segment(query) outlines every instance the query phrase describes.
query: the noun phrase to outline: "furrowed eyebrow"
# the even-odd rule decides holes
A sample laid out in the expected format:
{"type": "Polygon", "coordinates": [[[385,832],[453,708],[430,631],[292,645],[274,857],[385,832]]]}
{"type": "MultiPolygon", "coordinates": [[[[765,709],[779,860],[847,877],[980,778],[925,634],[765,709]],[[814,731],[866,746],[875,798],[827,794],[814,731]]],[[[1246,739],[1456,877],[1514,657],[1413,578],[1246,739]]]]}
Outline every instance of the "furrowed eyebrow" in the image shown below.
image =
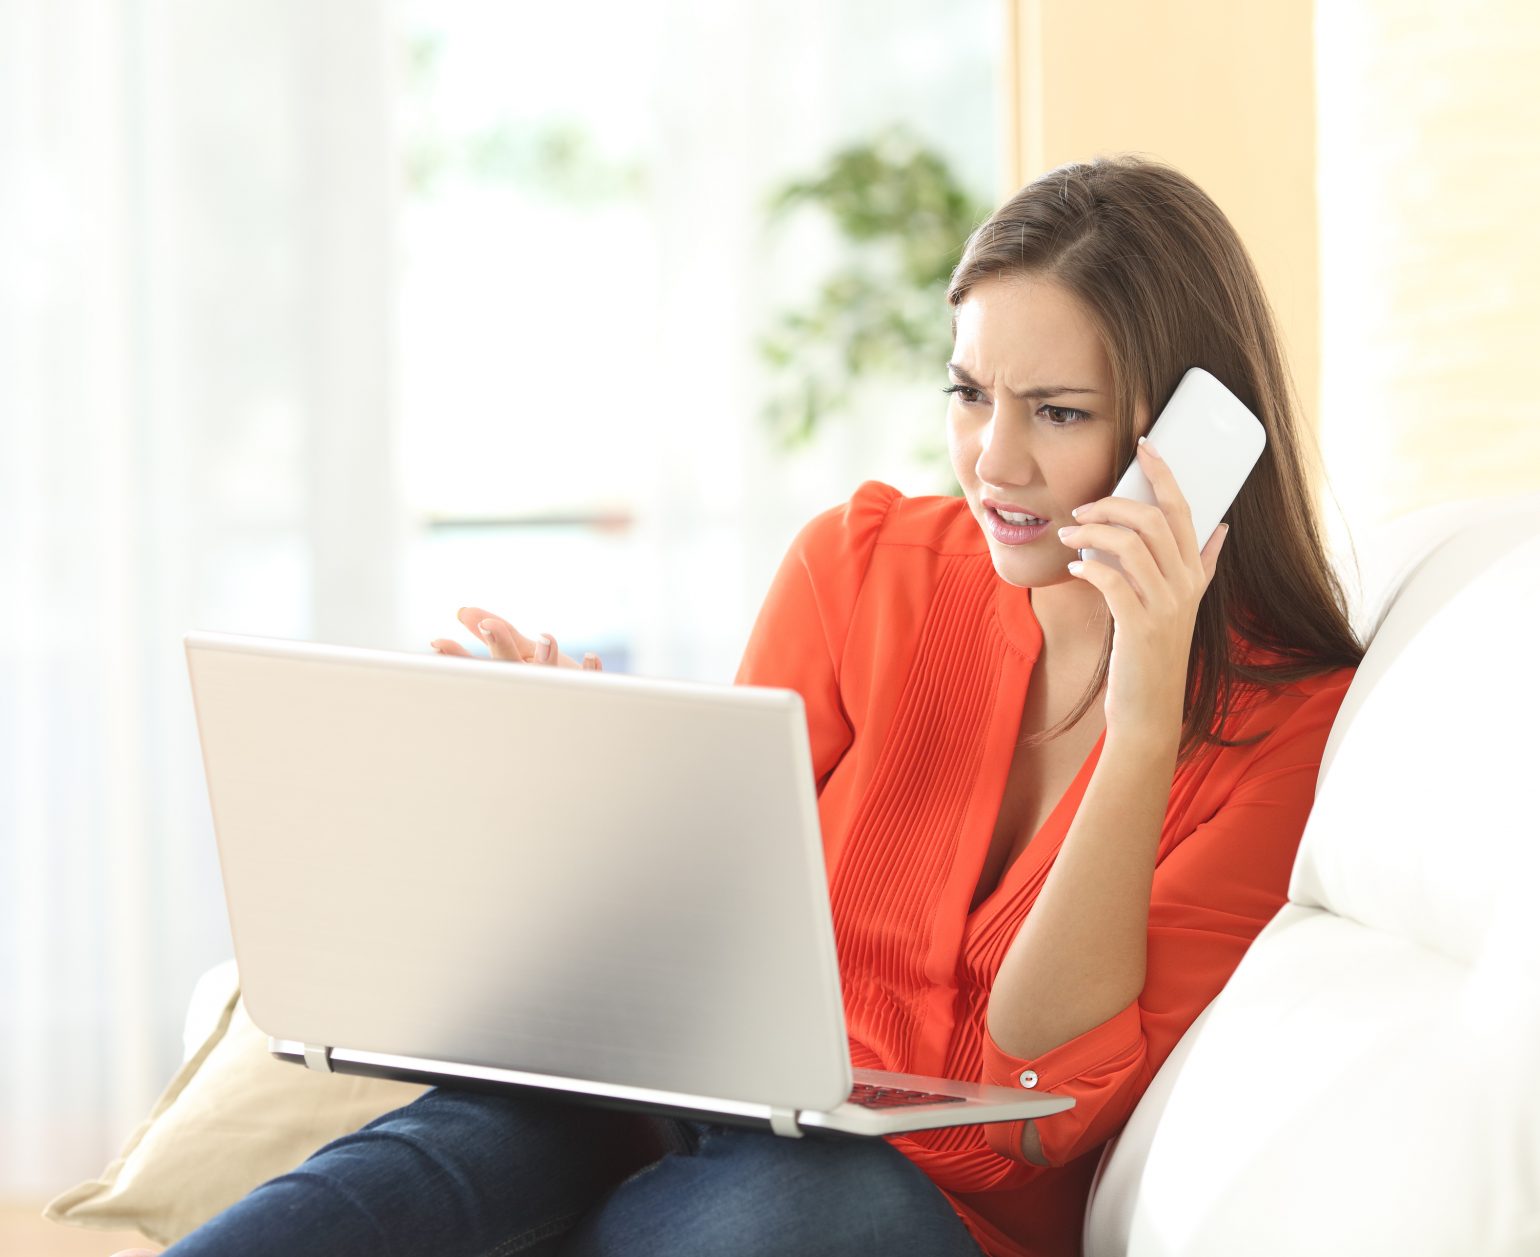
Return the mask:
{"type": "MultiPolygon", "coordinates": [[[[1045,386],[1012,393],[1018,400],[1044,400],[1051,397],[1067,395],[1098,395],[1097,390],[1068,386],[1045,386]]],[[[984,387],[980,384],[956,363],[948,362],[947,367],[963,384],[983,391],[984,387]]]]}

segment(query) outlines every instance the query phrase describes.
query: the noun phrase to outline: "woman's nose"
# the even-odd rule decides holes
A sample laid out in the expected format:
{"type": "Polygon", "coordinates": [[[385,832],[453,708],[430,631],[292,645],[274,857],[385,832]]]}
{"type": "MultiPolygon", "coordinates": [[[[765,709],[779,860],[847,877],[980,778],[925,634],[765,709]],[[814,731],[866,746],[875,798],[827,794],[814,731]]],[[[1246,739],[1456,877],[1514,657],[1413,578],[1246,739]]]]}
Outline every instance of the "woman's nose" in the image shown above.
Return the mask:
{"type": "Polygon", "coordinates": [[[1030,438],[1021,425],[1013,423],[997,410],[980,433],[981,445],[974,470],[982,482],[993,484],[1018,484],[1030,482],[1035,476],[1035,461],[1030,438]]]}

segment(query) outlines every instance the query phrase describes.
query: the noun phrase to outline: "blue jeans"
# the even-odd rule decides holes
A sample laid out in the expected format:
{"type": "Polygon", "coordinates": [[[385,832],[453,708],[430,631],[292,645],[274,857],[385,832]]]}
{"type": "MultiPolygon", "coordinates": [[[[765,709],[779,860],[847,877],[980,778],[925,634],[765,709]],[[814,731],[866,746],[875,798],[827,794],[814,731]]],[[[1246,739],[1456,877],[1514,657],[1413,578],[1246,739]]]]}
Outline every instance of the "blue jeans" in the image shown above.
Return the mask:
{"type": "Polygon", "coordinates": [[[167,1257],[512,1257],[601,1257],[748,1257],[795,1254],[799,1257],[980,1257],[980,1250],[945,1197],[923,1173],[885,1140],[816,1136],[788,1140],[765,1131],[613,1111],[537,1096],[436,1089],[319,1150],[294,1171],[269,1181],[167,1250],[167,1257]]]}

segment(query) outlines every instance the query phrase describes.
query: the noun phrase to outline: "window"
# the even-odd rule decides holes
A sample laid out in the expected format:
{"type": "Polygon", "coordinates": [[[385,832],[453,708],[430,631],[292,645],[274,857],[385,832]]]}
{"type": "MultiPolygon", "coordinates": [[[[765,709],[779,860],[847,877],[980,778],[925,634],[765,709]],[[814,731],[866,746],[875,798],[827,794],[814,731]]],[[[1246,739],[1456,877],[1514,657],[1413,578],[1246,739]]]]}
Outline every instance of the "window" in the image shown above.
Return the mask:
{"type": "MultiPolygon", "coordinates": [[[[837,148],[903,122],[947,155],[984,198],[995,188],[997,18],[993,3],[865,5],[795,1],[779,7],[601,3],[576,9],[416,1],[403,9],[399,139],[401,159],[399,364],[404,482],[416,528],[407,563],[408,639],[456,634],[454,608],[469,602],[503,614],[525,632],[552,631],[569,656],[596,649],[609,669],[727,681],[773,568],[797,526],[885,468],[850,426],[798,460],[769,447],[760,418],[769,373],[756,348],[777,308],[810,292],[842,244],[808,224],[776,236],[764,226],[772,189],[811,172],[837,148]]],[[[911,399],[919,422],[941,424],[943,409],[927,393],[911,399]]]]}

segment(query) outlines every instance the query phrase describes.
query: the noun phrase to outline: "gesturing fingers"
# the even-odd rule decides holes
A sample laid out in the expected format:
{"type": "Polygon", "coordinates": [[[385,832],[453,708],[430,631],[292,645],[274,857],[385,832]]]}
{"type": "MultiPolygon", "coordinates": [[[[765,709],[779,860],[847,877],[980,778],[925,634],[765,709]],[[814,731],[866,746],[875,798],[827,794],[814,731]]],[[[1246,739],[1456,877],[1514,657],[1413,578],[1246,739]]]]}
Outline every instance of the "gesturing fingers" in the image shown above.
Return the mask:
{"type": "Polygon", "coordinates": [[[509,626],[490,619],[479,623],[477,627],[478,633],[486,643],[491,657],[493,660],[526,662],[514,641],[509,626]]]}
{"type": "MultiPolygon", "coordinates": [[[[581,662],[562,654],[553,635],[544,632],[534,639],[524,635],[508,622],[477,607],[462,607],[456,615],[461,624],[487,645],[491,658],[498,661],[531,663],[557,667],[597,671],[603,671],[602,662],[596,654],[588,651],[581,662]]],[[[453,641],[446,639],[434,639],[431,644],[435,651],[442,654],[471,658],[477,657],[453,641]]]]}
{"type": "Polygon", "coordinates": [[[521,633],[507,620],[474,607],[460,608],[458,617],[462,623],[487,644],[492,660],[531,663],[557,663],[560,658],[553,639],[544,634],[538,639],[533,639],[521,633]]]}
{"type": "Polygon", "coordinates": [[[525,662],[534,661],[537,643],[521,633],[508,621],[478,607],[462,607],[456,615],[464,627],[480,640],[487,644],[494,659],[525,662]]]}
{"type": "Polygon", "coordinates": [[[597,655],[592,652],[586,652],[581,662],[560,652],[555,637],[549,634],[542,634],[536,648],[536,662],[567,668],[596,671],[602,670],[602,664],[597,655]]]}

